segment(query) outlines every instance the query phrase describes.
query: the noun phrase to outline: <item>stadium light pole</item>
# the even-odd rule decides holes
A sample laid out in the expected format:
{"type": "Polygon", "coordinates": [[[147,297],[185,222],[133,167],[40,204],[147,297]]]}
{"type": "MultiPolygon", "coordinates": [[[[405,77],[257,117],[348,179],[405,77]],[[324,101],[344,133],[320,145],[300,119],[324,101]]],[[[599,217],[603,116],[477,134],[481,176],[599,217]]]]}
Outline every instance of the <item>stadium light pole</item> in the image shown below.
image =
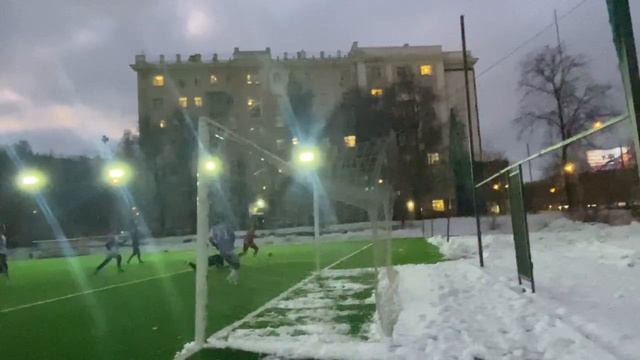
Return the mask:
{"type": "MultiPolygon", "coordinates": [[[[311,183],[313,195],[313,206],[314,228],[314,241],[317,251],[319,244],[320,229],[319,220],[319,191],[317,181],[311,176],[316,169],[320,166],[320,153],[316,146],[300,146],[294,154],[294,161],[297,167],[304,172],[306,176],[311,183]]],[[[319,254],[316,250],[316,271],[319,271],[319,254]]]]}

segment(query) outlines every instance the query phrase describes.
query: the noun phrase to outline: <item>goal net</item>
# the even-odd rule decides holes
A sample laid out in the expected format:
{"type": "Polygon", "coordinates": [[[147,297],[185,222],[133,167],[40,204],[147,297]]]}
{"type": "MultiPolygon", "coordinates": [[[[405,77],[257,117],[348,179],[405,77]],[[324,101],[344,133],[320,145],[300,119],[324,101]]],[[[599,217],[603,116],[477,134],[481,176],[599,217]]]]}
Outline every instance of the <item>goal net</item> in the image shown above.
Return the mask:
{"type": "MultiPolygon", "coordinates": [[[[241,136],[221,123],[203,116],[198,123],[197,231],[196,254],[195,339],[175,358],[185,358],[203,348],[215,346],[217,340],[229,338],[233,332],[243,328],[242,321],[217,331],[209,329],[210,310],[215,306],[216,283],[211,281],[208,267],[211,250],[209,235],[213,224],[227,223],[236,230],[236,236],[244,237],[250,227],[255,227],[260,259],[273,258],[274,268],[284,260],[292,264],[285,271],[300,272],[301,281],[295,282],[252,313],[247,317],[278,318],[276,301],[288,303],[287,314],[269,327],[279,326],[297,310],[293,303],[313,300],[314,304],[326,304],[335,315],[348,313],[344,309],[336,310],[336,304],[351,295],[361,296],[370,292],[366,299],[348,300],[346,304],[374,306],[376,311],[372,316],[382,335],[390,336],[398,313],[396,299],[397,283],[391,260],[391,243],[393,190],[385,179],[389,176],[389,156],[395,153],[393,137],[358,143],[357,147],[347,148],[326,142],[312,146],[296,142],[287,149],[272,149],[258,137],[250,139],[241,136]],[[336,293],[335,278],[351,282],[356,291],[336,293]],[[289,300],[295,294],[302,294],[303,300],[289,300]],[[289,258],[275,259],[281,253],[289,258]],[[333,272],[355,268],[365,269],[333,272]]],[[[244,248],[249,253],[239,261],[253,263],[252,249],[244,248]]],[[[266,279],[269,269],[264,270],[265,281],[274,281],[274,287],[280,285],[281,279],[266,279]]],[[[253,279],[244,279],[240,268],[240,286],[253,279]]]]}

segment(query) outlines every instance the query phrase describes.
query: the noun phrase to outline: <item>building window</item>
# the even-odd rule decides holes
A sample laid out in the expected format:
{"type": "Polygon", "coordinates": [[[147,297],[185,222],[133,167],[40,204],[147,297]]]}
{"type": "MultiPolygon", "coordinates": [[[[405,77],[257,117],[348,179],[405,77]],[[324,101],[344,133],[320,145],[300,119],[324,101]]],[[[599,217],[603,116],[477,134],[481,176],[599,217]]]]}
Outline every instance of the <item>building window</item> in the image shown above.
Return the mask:
{"type": "Polygon", "coordinates": [[[379,66],[373,66],[369,67],[369,75],[368,77],[372,80],[376,80],[381,78],[382,76],[381,70],[379,66]]]}
{"type": "Polygon", "coordinates": [[[439,153],[428,153],[427,156],[427,163],[430,165],[436,165],[440,163],[440,160],[439,153]]]}
{"type": "Polygon", "coordinates": [[[357,140],[355,135],[349,135],[344,137],[344,141],[345,147],[349,148],[353,148],[356,147],[357,143],[357,140]]]}
{"type": "Polygon", "coordinates": [[[409,76],[409,70],[407,66],[400,66],[396,68],[396,74],[399,79],[404,80],[402,79],[407,79],[409,76]]]}
{"type": "Polygon", "coordinates": [[[254,118],[258,118],[261,117],[261,106],[260,101],[257,100],[253,98],[248,98],[247,103],[248,110],[250,117],[254,118]]]}
{"type": "Polygon", "coordinates": [[[188,106],[188,98],[186,97],[179,97],[178,102],[180,107],[185,108],[188,106]]]}
{"type": "Polygon", "coordinates": [[[160,128],[164,128],[168,126],[167,125],[166,120],[162,119],[164,120],[160,120],[159,125],[160,128]]]}
{"type": "Polygon", "coordinates": [[[209,81],[211,85],[217,84],[218,82],[218,77],[214,74],[210,74],[209,81]]]}
{"type": "Polygon", "coordinates": [[[379,97],[383,95],[383,89],[379,88],[372,88],[370,91],[370,93],[372,96],[379,97]]]}
{"type": "Polygon", "coordinates": [[[259,85],[260,83],[259,79],[257,75],[258,74],[249,73],[247,74],[246,75],[246,83],[250,85],[259,85]]]}
{"type": "Polygon", "coordinates": [[[194,79],[194,86],[198,86],[199,84],[199,80],[196,76],[194,79]]]}
{"type": "Polygon", "coordinates": [[[152,108],[157,110],[158,109],[162,109],[163,107],[163,98],[153,98],[152,101],[152,108]]]}
{"type": "Polygon", "coordinates": [[[153,78],[152,82],[153,86],[160,87],[164,86],[164,76],[162,75],[154,75],[153,78]]]}
{"type": "Polygon", "coordinates": [[[428,76],[432,75],[432,70],[433,72],[432,65],[430,65],[425,64],[420,66],[420,74],[423,76],[428,76]]]}
{"type": "Polygon", "coordinates": [[[202,107],[203,103],[202,97],[201,97],[197,96],[199,97],[194,97],[194,105],[197,107],[202,107]]]}
{"type": "Polygon", "coordinates": [[[432,209],[437,212],[444,212],[445,210],[445,203],[443,199],[436,199],[432,200],[432,209]]]}

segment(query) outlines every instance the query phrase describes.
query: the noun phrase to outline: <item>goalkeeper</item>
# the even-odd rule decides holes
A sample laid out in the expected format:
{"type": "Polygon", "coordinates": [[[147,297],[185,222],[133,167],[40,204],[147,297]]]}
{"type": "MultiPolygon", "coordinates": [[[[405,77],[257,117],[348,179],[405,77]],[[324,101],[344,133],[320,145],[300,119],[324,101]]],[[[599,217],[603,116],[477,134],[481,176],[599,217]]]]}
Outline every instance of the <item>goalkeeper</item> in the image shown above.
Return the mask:
{"type": "MultiPolygon", "coordinates": [[[[227,223],[221,223],[212,227],[209,238],[210,244],[219,250],[219,255],[208,256],[208,266],[214,266],[221,268],[224,260],[228,263],[231,269],[230,273],[226,280],[232,283],[237,283],[239,279],[239,272],[240,264],[238,256],[234,253],[235,243],[235,235],[233,230],[227,223]]],[[[190,266],[195,269],[196,265],[193,263],[189,263],[190,266]]]]}

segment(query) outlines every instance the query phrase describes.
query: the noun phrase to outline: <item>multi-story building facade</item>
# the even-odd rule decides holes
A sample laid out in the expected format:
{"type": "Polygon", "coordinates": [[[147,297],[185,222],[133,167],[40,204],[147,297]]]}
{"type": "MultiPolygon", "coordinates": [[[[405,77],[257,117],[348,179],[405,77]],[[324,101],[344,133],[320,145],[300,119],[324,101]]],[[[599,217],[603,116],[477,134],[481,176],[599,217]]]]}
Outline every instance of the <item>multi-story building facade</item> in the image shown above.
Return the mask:
{"type": "MultiPolygon", "coordinates": [[[[444,51],[438,46],[361,47],[355,42],[348,53],[308,55],[305,51],[273,57],[269,47],[262,51],[241,51],[236,47],[231,58],[223,61],[216,55],[204,60],[199,53],[182,60],[179,54],[171,62],[161,55],[158,61],[151,62],[143,55],[138,55],[131,67],[137,72],[140,134],[142,142],[153,143],[150,138],[162,136],[176,126],[178,118],[195,119],[202,115],[213,118],[260,146],[281,156],[287,156],[298,143],[332,136],[347,151],[371,135],[371,126],[366,123],[368,116],[382,116],[381,121],[389,123],[388,128],[379,124],[382,131],[393,130],[397,135],[399,155],[412,168],[424,166],[428,171],[415,173],[410,185],[394,184],[402,204],[406,204],[407,215],[416,214],[426,215],[449,210],[455,211],[456,187],[449,159],[451,136],[449,132],[452,113],[463,123],[467,122],[467,111],[471,112],[475,154],[481,153],[473,64],[478,60],[470,56],[468,71],[472,106],[467,110],[462,51],[444,51]],[[359,113],[348,94],[359,93],[376,115],[370,115],[369,109],[359,113]],[[420,191],[417,199],[413,187],[420,187],[422,178],[438,174],[439,181],[430,182],[428,191],[420,191]],[[428,135],[431,128],[437,130],[435,138],[428,135]]],[[[231,147],[227,150],[231,165],[244,186],[245,202],[267,198],[283,181],[277,168],[269,168],[262,157],[245,149],[231,147]]],[[[185,196],[177,195],[171,202],[180,201],[185,196]]],[[[162,151],[156,147],[154,156],[160,156],[162,151]]]]}

